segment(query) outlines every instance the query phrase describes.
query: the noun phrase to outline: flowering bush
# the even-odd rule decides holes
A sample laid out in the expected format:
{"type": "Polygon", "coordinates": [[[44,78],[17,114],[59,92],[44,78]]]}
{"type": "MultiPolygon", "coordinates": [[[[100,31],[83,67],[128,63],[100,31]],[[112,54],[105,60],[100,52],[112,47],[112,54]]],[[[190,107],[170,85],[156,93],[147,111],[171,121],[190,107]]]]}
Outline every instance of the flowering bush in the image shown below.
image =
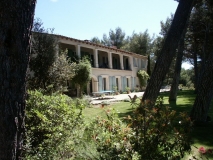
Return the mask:
{"type": "Polygon", "coordinates": [[[97,151],[97,156],[101,159],[169,159],[179,159],[184,156],[184,152],[190,151],[190,143],[191,143],[189,134],[191,130],[192,123],[186,113],[182,113],[178,114],[162,104],[162,100],[160,99],[155,106],[147,101],[146,103],[134,104],[138,101],[131,101],[133,107],[138,106],[136,109],[133,109],[133,115],[125,117],[125,123],[120,120],[117,116],[115,111],[109,109],[105,110],[107,117],[107,119],[105,119],[98,117],[88,126],[87,131],[87,137],[89,140],[91,136],[93,140],[88,143],[92,143],[97,147],[93,148],[97,151]]]}
{"type": "Polygon", "coordinates": [[[130,140],[134,133],[130,127],[124,123],[117,117],[117,113],[113,109],[109,108],[104,110],[107,116],[107,119],[102,118],[98,116],[88,125],[86,134],[84,135],[87,135],[87,141],[91,144],[93,144],[97,147],[93,148],[96,150],[96,158],[99,159],[132,159],[133,155],[136,157],[135,153],[133,151],[131,143],[130,145],[130,140]]]}
{"type": "Polygon", "coordinates": [[[207,148],[209,149],[203,148],[205,147],[200,147],[198,150],[199,153],[203,155],[203,154],[212,155],[213,155],[213,149],[207,148]]]}
{"type": "Polygon", "coordinates": [[[150,101],[141,102],[134,112],[132,117],[128,118],[129,119],[129,123],[133,131],[137,134],[131,140],[131,144],[133,144],[133,149],[139,153],[143,159],[169,159],[167,158],[175,159],[183,157],[185,152],[190,151],[190,144],[191,142],[189,133],[190,134],[192,123],[188,115],[184,113],[177,114],[176,111],[172,110],[167,106],[162,105],[163,100],[159,98],[154,106],[150,101]]]}

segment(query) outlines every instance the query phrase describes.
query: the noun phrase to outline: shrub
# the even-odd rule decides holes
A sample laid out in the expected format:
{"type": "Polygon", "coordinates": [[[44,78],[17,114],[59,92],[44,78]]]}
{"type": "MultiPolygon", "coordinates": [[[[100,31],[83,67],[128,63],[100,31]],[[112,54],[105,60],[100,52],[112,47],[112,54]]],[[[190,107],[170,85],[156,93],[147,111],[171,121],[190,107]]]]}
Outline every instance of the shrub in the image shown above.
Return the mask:
{"type": "Polygon", "coordinates": [[[144,103],[136,104],[137,101],[131,101],[134,111],[132,115],[125,118],[125,123],[120,120],[117,116],[117,114],[114,110],[109,108],[105,110],[108,119],[104,119],[98,116],[87,128],[86,136],[88,142],[93,145],[96,152],[97,159],[179,159],[184,156],[184,152],[190,151],[190,138],[189,134],[191,130],[191,126],[192,124],[189,117],[184,113],[176,114],[176,112],[167,107],[162,104],[161,98],[156,105],[152,105],[152,104],[148,102],[144,103]],[[140,105],[135,109],[133,107],[140,105]]]}
{"type": "Polygon", "coordinates": [[[140,70],[137,72],[137,76],[139,80],[140,87],[142,90],[142,87],[145,87],[147,83],[147,81],[149,77],[149,76],[146,71],[142,70],[140,70]]]}
{"type": "Polygon", "coordinates": [[[133,149],[138,152],[142,159],[179,159],[184,156],[184,152],[190,151],[190,134],[192,123],[188,115],[184,113],[177,114],[176,111],[170,109],[169,107],[162,104],[163,100],[159,98],[157,102],[154,106],[151,102],[141,102],[134,112],[132,117],[130,117],[126,120],[129,120],[129,124],[132,126],[134,133],[135,131],[135,136],[131,140],[131,144],[133,144],[133,149]]]}
{"type": "Polygon", "coordinates": [[[75,74],[73,78],[72,77],[72,81],[76,84],[77,84],[77,86],[79,90],[78,95],[76,96],[81,97],[82,97],[82,91],[83,89],[91,79],[91,65],[89,60],[85,57],[83,57],[83,59],[78,61],[77,66],[76,64],[74,68],[75,70],[75,74]]]}
{"type": "Polygon", "coordinates": [[[129,127],[118,118],[116,113],[115,110],[109,108],[105,110],[107,117],[107,119],[98,116],[88,125],[85,134],[85,141],[86,141],[94,146],[93,150],[97,151],[96,152],[95,159],[132,159],[132,147],[129,140],[133,133],[130,127],[129,127]]]}
{"type": "Polygon", "coordinates": [[[81,134],[83,129],[82,125],[83,125],[82,111],[83,107],[82,105],[78,105],[78,107],[73,103],[72,99],[65,95],[59,94],[49,95],[45,95],[38,91],[29,91],[29,97],[26,102],[26,119],[27,139],[25,145],[25,159],[59,159],[62,157],[64,159],[72,157],[75,155],[75,144],[79,143],[81,134]]]}

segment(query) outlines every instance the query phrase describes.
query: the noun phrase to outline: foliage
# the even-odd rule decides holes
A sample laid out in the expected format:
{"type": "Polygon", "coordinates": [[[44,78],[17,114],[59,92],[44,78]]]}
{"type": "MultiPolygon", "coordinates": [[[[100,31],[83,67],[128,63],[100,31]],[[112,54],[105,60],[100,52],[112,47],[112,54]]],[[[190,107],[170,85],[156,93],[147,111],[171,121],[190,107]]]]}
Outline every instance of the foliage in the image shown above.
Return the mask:
{"type": "Polygon", "coordinates": [[[75,65],[74,71],[75,69],[75,74],[73,78],[72,77],[72,81],[80,87],[79,90],[80,88],[80,95],[78,96],[82,96],[82,90],[85,85],[91,80],[91,65],[89,61],[89,60],[84,57],[83,58],[82,60],[79,60],[79,63],[75,65]]]}
{"type": "Polygon", "coordinates": [[[179,83],[182,84],[183,87],[191,88],[191,90],[194,86],[194,73],[192,69],[187,69],[189,70],[182,69],[181,72],[180,76],[180,80],[179,83]]]}
{"type": "Polygon", "coordinates": [[[161,50],[157,60],[153,71],[145,92],[142,99],[144,101],[149,99],[150,100],[154,102],[155,102],[159,94],[159,90],[172,62],[172,60],[175,56],[176,50],[178,46],[178,43],[181,37],[183,32],[186,28],[187,24],[187,20],[190,16],[191,11],[193,6],[193,0],[189,0],[191,1],[180,1],[176,11],[170,28],[167,35],[163,46],[161,50]]]}
{"type": "Polygon", "coordinates": [[[106,46],[115,46],[119,49],[124,45],[125,31],[124,33],[120,27],[117,27],[114,32],[111,28],[109,32],[109,36],[108,38],[106,34],[103,35],[103,40],[100,42],[106,46]]]}
{"type": "Polygon", "coordinates": [[[143,33],[139,33],[139,34],[133,32],[132,36],[128,37],[127,38],[125,41],[125,45],[121,48],[124,50],[125,50],[136,53],[136,54],[145,55],[149,55],[151,51],[152,45],[151,40],[152,42],[152,37],[151,39],[148,33],[148,30],[144,31],[143,33]]]}
{"type": "Polygon", "coordinates": [[[34,31],[33,33],[33,37],[31,49],[32,54],[31,52],[29,67],[32,72],[33,70],[33,76],[29,78],[29,87],[38,89],[39,88],[46,88],[49,84],[46,83],[50,80],[49,76],[49,71],[55,61],[56,57],[56,48],[57,40],[52,34],[48,34],[53,32],[53,30],[48,29],[44,29],[43,24],[40,19],[35,19],[32,31],[34,31]]]}
{"type": "Polygon", "coordinates": [[[137,72],[137,76],[139,80],[140,86],[141,88],[145,86],[146,86],[147,82],[147,81],[149,78],[149,76],[146,71],[142,70],[140,70],[137,72]]]}
{"type": "Polygon", "coordinates": [[[34,73],[32,74],[34,75],[30,76],[29,75],[28,84],[29,89],[39,89],[39,88],[47,90],[47,89],[51,89],[51,92],[55,91],[59,91],[62,92],[66,90],[67,84],[67,80],[71,80],[74,75],[74,73],[75,63],[71,63],[71,61],[69,57],[68,56],[68,52],[67,50],[63,51],[59,51],[59,53],[55,53],[58,52],[58,51],[56,47],[57,39],[51,34],[49,34],[49,30],[45,30],[42,26],[43,25],[40,19],[36,19],[38,20],[34,20],[34,29],[33,27],[34,35],[33,33],[32,51],[31,60],[29,66],[30,70],[34,73]]]}
{"type": "Polygon", "coordinates": [[[173,159],[182,157],[186,151],[190,151],[190,138],[189,133],[191,130],[191,126],[192,124],[189,117],[184,113],[177,115],[175,111],[171,111],[169,107],[167,107],[162,104],[162,100],[158,100],[160,101],[154,106],[149,103],[139,105],[132,101],[132,107],[138,107],[133,111],[132,118],[130,115],[125,118],[126,123],[122,122],[117,116],[117,112],[115,110],[108,108],[105,111],[107,119],[102,118],[98,116],[96,119],[89,124],[86,130],[85,135],[85,140],[93,146],[96,151],[96,158],[99,159],[165,159],[169,158],[173,159]]]}
{"type": "Polygon", "coordinates": [[[118,92],[118,87],[117,86],[113,86],[113,90],[114,92],[118,92]]]}
{"type": "Polygon", "coordinates": [[[75,73],[75,69],[76,63],[72,63],[70,62],[70,58],[68,56],[67,50],[63,51],[61,51],[57,57],[51,68],[49,72],[50,84],[54,86],[53,87],[54,91],[65,91],[67,88],[67,80],[68,80],[72,79],[75,73]]]}
{"type": "Polygon", "coordinates": [[[131,159],[133,153],[132,152],[132,147],[129,140],[132,135],[132,131],[130,127],[129,127],[125,124],[118,118],[116,113],[115,110],[107,109],[105,112],[107,116],[107,119],[104,119],[98,116],[87,126],[87,129],[85,135],[86,140],[91,144],[94,144],[95,148],[93,149],[97,151],[96,158],[99,159],[131,159]]]}
{"type": "Polygon", "coordinates": [[[190,60],[194,58],[194,53],[199,58],[199,62],[200,60],[205,62],[208,58],[209,53],[212,51],[212,42],[213,20],[212,14],[213,14],[212,6],[211,1],[206,0],[202,0],[198,2],[197,2],[192,12],[189,22],[188,30],[186,40],[186,55],[190,62],[194,63],[194,62],[190,60]]]}
{"type": "Polygon", "coordinates": [[[125,89],[126,92],[129,92],[131,88],[126,86],[125,89]]]}
{"type": "Polygon", "coordinates": [[[52,159],[69,158],[75,155],[75,144],[79,143],[82,130],[83,121],[82,116],[82,112],[83,106],[81,105],[76,106],[73,102],[72,99],[65,95],[59,94],[55,94],[47,96],[38,91],[29,91],[29,97],[26,102],[27,103],[26,112],[27,114],[26,119],[27,139],[25,145],[25,159],[52,159]]]}
{"type": "Polygon", "coordinates": [[[175,159],[179,159],[183,157],[185,152],[190,150],[190,135],[192,124],[189,117],[186,113],[181,113],[177,116],[176,111],[169,109],[171,108],[162,104],[162,100],[163,99],[159,98],[154,106],[150,101],[143,102],[145,103],[141,102],[139,107],[135,111],[133,114],[133,117],[130,117],[126,120],[130,121],[130,123],[136,135],[133,140],[134,148],[143,159],[168,159],[166,158],[175,159]]]}
{"type": "Polygon", "coordinates": [[[124,33],[120,27],[118,27],[115,29],[115,33],[112,29],[110,29],[109,34],[109,38],[112,46],[116,46],[119,50],[123,44],[123,43],[125,36],[125,31],[124,33]]]}
{"type": "Polygon", "coordinates": [[[90,40],[92,43],[101,44],[101,40],[97,37],[94,37],[90,40]]]}

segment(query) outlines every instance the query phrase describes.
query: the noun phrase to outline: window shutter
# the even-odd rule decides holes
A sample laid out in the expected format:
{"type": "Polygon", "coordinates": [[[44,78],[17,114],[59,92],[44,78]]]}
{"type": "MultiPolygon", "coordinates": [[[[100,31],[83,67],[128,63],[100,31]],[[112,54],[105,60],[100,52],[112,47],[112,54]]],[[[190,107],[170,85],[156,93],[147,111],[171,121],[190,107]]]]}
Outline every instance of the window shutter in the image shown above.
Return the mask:
{"type": "Polygon", "coordinates": [[[131,87],[130,88],[134,90],[135,87],[134,82],[134,77],[131,77],[131,87]]]}
{"type": "Polygon", "coordinates": [[[98,76],[98,91],[102,91],[102,76],[98,76]]]}

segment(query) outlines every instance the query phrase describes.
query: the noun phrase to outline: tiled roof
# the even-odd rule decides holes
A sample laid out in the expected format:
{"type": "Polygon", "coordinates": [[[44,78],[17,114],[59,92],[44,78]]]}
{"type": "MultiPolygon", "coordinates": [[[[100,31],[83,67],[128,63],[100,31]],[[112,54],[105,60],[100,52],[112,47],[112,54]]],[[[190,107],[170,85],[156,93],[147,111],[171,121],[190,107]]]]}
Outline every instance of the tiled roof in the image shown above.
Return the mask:
{"type": "Polygon", "coordinates": [[[136,55],[143,58],[147,58],[147,56],[140,55],[132,52],[124,51],[125,50],[118,49],[114,47],[110,47],[94,43],[93,43],[88,40],[81,40],[65,36],[54,34],[56,36],[60,38],[69,40],[81,43],[90,45],[95,46],[102,48],[103,48],[111,50],[118,52],[119,52],[132,55],[136,55]]]}

